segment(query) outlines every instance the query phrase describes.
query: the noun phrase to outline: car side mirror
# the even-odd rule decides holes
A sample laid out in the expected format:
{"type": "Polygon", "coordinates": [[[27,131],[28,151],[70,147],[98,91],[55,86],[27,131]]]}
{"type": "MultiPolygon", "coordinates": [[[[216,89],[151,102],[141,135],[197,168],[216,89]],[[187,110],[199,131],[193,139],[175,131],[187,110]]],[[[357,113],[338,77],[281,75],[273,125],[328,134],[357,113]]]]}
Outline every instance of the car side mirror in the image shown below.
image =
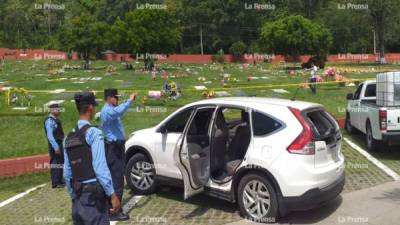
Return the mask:
{"type": "Polygon", "coordinates": [[[163,125],[159,128],[159,132],[163,134],[167,133],[167,129],[165,125],[163,125]]]}
{"type": "Polygon", "coordinates": [[[347,96],[347,100],[353,100],[354,98],[353,94],[352,93],[348,93],[347,96]]]}

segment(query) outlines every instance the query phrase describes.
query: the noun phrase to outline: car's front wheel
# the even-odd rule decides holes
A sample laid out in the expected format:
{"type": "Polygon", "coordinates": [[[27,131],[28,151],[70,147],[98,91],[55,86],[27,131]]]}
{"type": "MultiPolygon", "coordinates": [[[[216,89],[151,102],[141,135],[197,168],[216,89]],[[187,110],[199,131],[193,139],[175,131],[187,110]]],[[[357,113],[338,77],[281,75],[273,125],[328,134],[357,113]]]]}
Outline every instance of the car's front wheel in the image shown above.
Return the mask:
{"type": "Polygon", "coordinates": [[[244,176],[239,182],[237,195],[239,207],[242,214],[245,218],[256,222],[269,223],[275,223],[278,216],[278,203],[277,199],[276,192],[270,181],[264,176],[260,174],[256,173],[252,173],[244,176]]]}
{"type": "Polygon", "coordinates": [[[156,186],[154,178],[155,172],[154,166],[151,162],[145,155],[141,153],[137,153],[130,158],[127,164],[125,172],[125,176],[127,183],[128,187],[132,189],[135,194],[141,194],[145,195],[148,194],[152,194],[155,190],[156,186]]]}

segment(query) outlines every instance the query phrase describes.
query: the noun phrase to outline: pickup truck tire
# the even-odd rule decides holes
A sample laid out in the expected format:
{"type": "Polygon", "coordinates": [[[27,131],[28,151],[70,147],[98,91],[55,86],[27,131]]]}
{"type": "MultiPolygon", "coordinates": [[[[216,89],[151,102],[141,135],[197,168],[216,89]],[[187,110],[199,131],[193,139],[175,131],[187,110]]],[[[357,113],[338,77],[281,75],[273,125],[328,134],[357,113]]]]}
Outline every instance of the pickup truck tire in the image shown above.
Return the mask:
{"type": "Polygon", "coordinates": [[[346,113],[345,126],[346,131],[350,134],[356,134],[357,132],[356,128],[351,125],[350,114],[348,113],[346,113]]]}
{"type": "Polygon", "coordinates": [[[373,138],[372,130],[371,126],[370,121],[367,121],[366,130],[366,142],[368,151],[376,151],[379,145],[379,141],[373,138]]]}

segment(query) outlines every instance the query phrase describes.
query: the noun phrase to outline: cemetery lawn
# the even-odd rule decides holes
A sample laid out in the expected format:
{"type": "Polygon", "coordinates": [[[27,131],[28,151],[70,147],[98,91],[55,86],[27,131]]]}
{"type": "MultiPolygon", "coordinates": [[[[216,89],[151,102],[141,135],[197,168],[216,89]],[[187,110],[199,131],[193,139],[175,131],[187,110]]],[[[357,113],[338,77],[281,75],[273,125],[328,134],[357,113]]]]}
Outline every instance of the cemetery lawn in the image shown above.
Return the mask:
{"type": "MultiPolygon", "coordinates": [[[[49,70],[82,65],[80,61],[63,61],[59,62],[39,61],[20,61],[15,60],[4,62],[0,67],[0,86],[9,86],[27,89],[32,97],[29,106],[27,100],[20,96],[17,105],[6,105],[6,92],[0,92],[0,142],[2,146],[0,150],[0,159],[47,153],[47,144],[43,129],[43,122],[47,114],[45,104],[52,100],[65,100],[62,104],[64,111],[61,117],[66,134],[73,128],[77,118],[73,97],[74,91],[85,90],[96,90],[97,99],[103,99],[102,89],[107,88],[118,88],[122,95],[121,99],[127,99],[132,90],[138,93],[138,99],[124,117],[123,120],[127,137],[133,131],[155,125],[168,115],[185,104],[203,99],[202,95],[203,91],[195,90],[193,86],[205,86],[208,90],[225,91],[232,96],[249,96],[283,98],[289,99],[293,97],[299,83],[306,82],[310,72],[300,69],[299,64],[259,64],[255,66],[244,66],[240,64],[183,64],[163,63],[157,64],[158,68],[167,72],[169,76],[168,82],[176,81],[182,90],[182,97],[177,100],[169,100],[161,101],[149,99],[143,101],[149,90],[160,91],[164,83],[159,72],[156,79],[152,80],[150,73],[142,71],[143,63],[133,63],[134,70],[126,70],[125,65],[119,62],[95,61],[91,63],[91,70],[73,69],[65,69],[63,74],[49,76],[49,70]],[[109,64],[115,66],[116,72],[111,75],[106,75],[106,68],[109,64]],[[224,90],[221,82],[224,77],[230,77],[224,90]],[[65,88],[66,92],[50,93],[45,91],[52,91],[65,88]],[[289,93],[277,93],[272,89],[284,89],[289,93]],[[249,75],[256,78],[248,82],[249,75]],[[14,107],[28,107],[24,110],[14,107]],[[298,69],[287,69],[296,67],[298,69]],[[282,86],[287,84],[292,86],[282,86]]],[[[335,83],[318,86],[318,95],[312,95],[308,89],[300,88],[296,99],[323,104],[335,117],[345,117],[346,94],[354,91],[355,86],[343,87],[335,83]]],[[[334,65],[348,79],[374,79],[376,72],[400,70],[400,65],[391,64],[382,66],[371,64],[328,64],[326,68],[334,65]]],[[[324,75],[324,70],[318,70],[319,75],[324,75]]],[[[100,101],[99,112],[105,101],[100,101]]],[[[92,124],[99,124],[95,120],[92,124]]]]}

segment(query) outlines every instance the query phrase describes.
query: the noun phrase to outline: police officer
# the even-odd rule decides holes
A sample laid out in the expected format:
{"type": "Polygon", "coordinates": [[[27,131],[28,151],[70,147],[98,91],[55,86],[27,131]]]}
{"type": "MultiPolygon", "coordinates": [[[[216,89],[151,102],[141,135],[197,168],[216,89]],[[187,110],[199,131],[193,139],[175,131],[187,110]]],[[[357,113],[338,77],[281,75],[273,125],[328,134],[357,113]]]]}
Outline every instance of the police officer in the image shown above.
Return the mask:
{"type": "Polygon", "coordinates": [[[44,128],[47,139],[50,159],[50,171],[52,186],[52,188],[62,188],[66,185],[63,180],[63,165],[64,161],[63,152],[63,147],[62,143],[64,138],[64,134],[61,122],[59,118],[60,114],[60,106],[57,104],[50,104],[49,107],[50,112],[49,116],[45,119],[44,124],[44,128]]]}
{"type": "Polygon", "coordinates": [[[83,92],[75,94],[75,100],[79,115],[79,120],[75,128],[70,132],[65,140],[65,153],[64,176],[68,190],[72,199],[72,217],[74,225],[90,225],[105,224],[109,225],[109,208],[112,215],[113,214],[120,211],[120,202],[114,190],[110,173],[107,164],[105,156],[104,141],[101,130],[92,126],[89,121],[93,119],[95,114],[95,106],[98,105],[92,92],[83,92]],[[111,210],[108,203],[111,197],[111,210]]]}
{"type": "MultiPolygon", "coordinates": [[[[100,117],[101,121],[101,126],[104,132],[106,145],[106,155],[107,161],[112,177],[114,188],[120,201],[121,201],[123,194],[125,162],[125,136],[121,118],[135,99],[137,95],[132,94],[128,100],[118,106],[119,97],[117,89],[104,89],[105,104],[101,111],[100,117]]],[[[128,220],[129,216],[121,211],[118,214],[111,217],[111,220],[118,221],[128,220]]]]}

